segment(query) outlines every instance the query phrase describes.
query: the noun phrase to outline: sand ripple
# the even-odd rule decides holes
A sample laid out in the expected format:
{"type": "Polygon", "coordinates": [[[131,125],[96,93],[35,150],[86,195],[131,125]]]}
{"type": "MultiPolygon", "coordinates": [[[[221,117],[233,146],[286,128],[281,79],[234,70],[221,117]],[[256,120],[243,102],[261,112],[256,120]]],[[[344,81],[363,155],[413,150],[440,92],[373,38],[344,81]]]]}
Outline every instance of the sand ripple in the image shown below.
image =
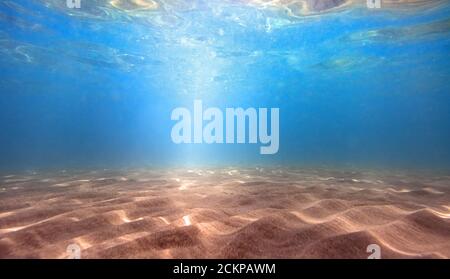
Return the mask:
{"type": "Polygon", "coordinates": [[[0,181],[0,252],[0,258],[67,258],[66,247],[74,243],[80,245],[82,258],[324,258],[367,258],[366,247],[370,244],[379,244],[384,258],[450,258],[450,181],[448,176],[375,173],[325,170],[278,169],[261,171],[257,169],[236,169],[204,170],[158,170],[110,171],[83,173],[43,173],[28,177],[19,175],[5,176],[0,181]]]}

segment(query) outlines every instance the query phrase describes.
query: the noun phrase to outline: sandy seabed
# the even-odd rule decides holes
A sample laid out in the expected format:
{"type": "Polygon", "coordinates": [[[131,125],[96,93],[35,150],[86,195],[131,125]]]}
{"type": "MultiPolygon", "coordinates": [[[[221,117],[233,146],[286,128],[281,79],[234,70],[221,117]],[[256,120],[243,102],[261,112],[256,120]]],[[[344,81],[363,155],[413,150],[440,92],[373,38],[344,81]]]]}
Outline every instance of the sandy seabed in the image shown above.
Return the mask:
{"type": "Polygon", "coordinates": [[[368,258],[367,245],[374,244],[381,246],[381,258],[450,258],[450,176],[314,169],[265,168],[222,168],[216,169],[137,170],[36,173],[17,175],[5,175],[0,178],[0,258],[66,258],[70,256],[66,251],[68,245],[76,244],[81,248],[81,258],[368,258]]]}

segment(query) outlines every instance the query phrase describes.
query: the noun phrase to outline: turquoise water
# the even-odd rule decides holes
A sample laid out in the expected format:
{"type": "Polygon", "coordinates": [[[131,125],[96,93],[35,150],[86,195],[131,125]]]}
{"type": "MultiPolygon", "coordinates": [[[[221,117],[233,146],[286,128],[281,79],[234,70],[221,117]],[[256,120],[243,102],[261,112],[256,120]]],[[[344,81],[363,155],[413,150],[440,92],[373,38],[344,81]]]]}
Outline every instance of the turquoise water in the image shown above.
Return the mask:
{"type": "Polygon", "coordinates": [[[394,168],[449,169],[450,160],[450,5],[448,1],[423,6],[409,5],[369,10],[365,5],[352,5],[320,13],[296,14],[275,6],[264,7],[239,1],[160,1],[158,7],[141,9],[130,9],[136,1],[81,1],[81,9],[68,9],[63,1],[19,1],[0,1],[0,170],[30,170],[48,168],[94,168],[182,165],[295,165],[394,168]],[[259,144],[173,144],[170,135],[174,122],[169,118],[173,109],[182,106],[192,108],[194,99],[201,99],[205,107],[280,108],[280,149],[275,155],[259,155],[259,144]]]}

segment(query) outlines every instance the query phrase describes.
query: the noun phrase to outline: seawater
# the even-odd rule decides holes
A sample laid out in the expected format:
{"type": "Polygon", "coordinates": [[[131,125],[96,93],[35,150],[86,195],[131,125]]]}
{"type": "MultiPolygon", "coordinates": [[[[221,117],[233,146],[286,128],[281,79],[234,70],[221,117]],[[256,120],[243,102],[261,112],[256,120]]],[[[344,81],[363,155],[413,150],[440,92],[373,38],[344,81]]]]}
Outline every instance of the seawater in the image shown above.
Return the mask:
{"type": "Polygon", "coordinates": [[[387,168],[449,169],[450,160],[450,5],[445,1],[433,5],[370,9],[362,4],[308,15],[293,15],[278,7],[263,7],[239,1],[144,1],[148,5],[140,9],[131,9],[133,1],[82,1],[79,9],[66,7],[66,1],[31,1],[19,0],[0,2],[0,170],[17,170],[189,165],[294,165],[387,168]],[[176,107],[191,107],[194,100],[202,100],[205,107],[279,108],[279,151],[269,156],[259,154],[259,144],[174,144],[170,137],[174,123],[170,114],[176,107]]]}

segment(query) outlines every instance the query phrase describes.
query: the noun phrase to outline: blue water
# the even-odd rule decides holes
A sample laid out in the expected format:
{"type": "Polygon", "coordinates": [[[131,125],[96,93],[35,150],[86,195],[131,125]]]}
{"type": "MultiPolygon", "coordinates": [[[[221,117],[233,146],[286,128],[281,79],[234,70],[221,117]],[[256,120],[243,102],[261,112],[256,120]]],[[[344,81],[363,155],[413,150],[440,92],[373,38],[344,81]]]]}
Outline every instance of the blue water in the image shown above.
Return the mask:
{"type": "Polygon", "coordinates": [[[450,4],[373,10],[358,5],[318,15],[293,17],[275,8],[268,9],[226,1],[177,1],[155,11],[125,11],[114,7],[106,1],[81,1],[81,9],[68,9],[63,1],[19,1],[0,1],[0,169],[89,168],[184,165],[257,165],[262,164],[394,168],[449,169],[450,160],[450,4]],[[176,145],[171,141],[170,134],[174,122],[170,120],[171,110],[180,106],[191,108],[195,99],[201,99],[205,107],[280,107],[280,149],[276,155],[259,155],[259,144],[176,145]]]}

